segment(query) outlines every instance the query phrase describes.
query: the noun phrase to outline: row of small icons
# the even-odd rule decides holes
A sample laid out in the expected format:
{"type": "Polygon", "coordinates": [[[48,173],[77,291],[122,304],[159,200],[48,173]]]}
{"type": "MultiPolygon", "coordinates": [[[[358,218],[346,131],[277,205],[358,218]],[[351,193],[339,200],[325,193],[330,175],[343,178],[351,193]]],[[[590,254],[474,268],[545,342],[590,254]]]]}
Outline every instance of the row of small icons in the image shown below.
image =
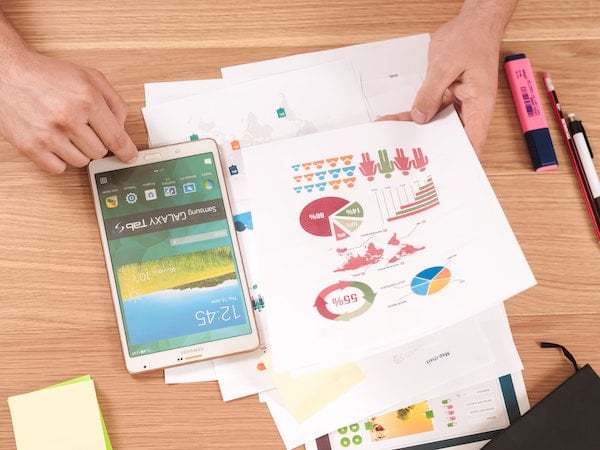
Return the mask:
{"type": "MultiPolygon", "coordinates": [[[[105,204],[107,208],[116,208],[119,204],[119,197],[116,195],[112,195],[105,198],[105,204]]],[[[157,189],[153,188],[144,190],[144,197],[146,201],[158,200],[158,194],[157,189]]],[[[173,185],[169,185],[162,188],[164,197],[173,197],[177,195],[177,186],[173,185]]],[[[197,188],[196,183],[192,182],[182,184],[182,190],[184,194],[196,193],[197,188]]],[[[125,201],[129,204],[135,204],[138,200],[138,194],[134,192],[129,192],[125,194],[125,201]]],[[[204,187],[209,191],[214,185],[213,181],[208,180],[204,183],[204,187]]]]}

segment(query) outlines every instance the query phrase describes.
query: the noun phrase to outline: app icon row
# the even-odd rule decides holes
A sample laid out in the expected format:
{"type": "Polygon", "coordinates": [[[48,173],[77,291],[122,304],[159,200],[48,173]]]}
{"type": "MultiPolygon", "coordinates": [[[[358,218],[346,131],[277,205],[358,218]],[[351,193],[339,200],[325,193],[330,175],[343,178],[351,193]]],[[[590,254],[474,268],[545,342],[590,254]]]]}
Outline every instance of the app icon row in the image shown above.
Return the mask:
{"type": "MultiPolygon", "coordinates": [[[[150,188],[143,191],[143,196],[146,201],[151,201],[159,199],[157,188],[150,188]]],[[[174,185],[162,186],[162,193],[164,197],[175,197],[178,193],[177,186],[174,185]]],[[[107,208],[115,208],[119,206],[119,197],[116,195],[112,195],[105,198],[105,204],[107,208]]],[[[189,182],[183,184],[181,187],[183,194],[195,193],[197,189],[195,182],[189,182]]],[[[134,204],[138,202],[139,198],[138,194],[132,191],[126,193],[124,199],[129,204],[134,204]]]]}

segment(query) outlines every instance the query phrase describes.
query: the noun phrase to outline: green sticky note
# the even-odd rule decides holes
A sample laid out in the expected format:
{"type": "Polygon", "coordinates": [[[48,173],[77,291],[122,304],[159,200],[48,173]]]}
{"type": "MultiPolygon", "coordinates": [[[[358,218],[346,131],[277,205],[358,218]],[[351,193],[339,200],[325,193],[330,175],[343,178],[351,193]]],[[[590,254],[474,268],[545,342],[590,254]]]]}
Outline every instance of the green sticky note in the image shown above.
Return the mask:
{"type": "Polygon", "coordinates": [[[90,450],[113,450],[98,403],[94,383],[90,376],[86,375],[36,391],[25,394],[9,397],[8,402],[12,420],[16,443],[18,450],[31,450],[43,448],[47,450],[79,450],[84,448],[90,450]]]}

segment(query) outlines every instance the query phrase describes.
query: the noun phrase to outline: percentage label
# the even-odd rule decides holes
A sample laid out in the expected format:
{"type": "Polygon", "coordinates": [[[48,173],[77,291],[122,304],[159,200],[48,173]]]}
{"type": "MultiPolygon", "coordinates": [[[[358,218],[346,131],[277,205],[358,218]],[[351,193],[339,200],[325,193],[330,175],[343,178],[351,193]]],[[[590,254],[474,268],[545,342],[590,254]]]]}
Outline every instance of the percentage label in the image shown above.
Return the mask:
{"type": "Polygon", "coordinates": [[[340,297],[333,297],[331,300],[333,304],[339,306],[346,305],[352,303],[354,303],[358,301],[358,297],[356,293],[352,293],[354,294],[345,295],[340,297]]]}
{"type": "Polygon", "coordinates": [[[356,207],[352,207],[354,208],[347,208],[345,209],[345,213],[350,216],[357,215],[363,216],[362,215],[363,213],[362,208],[356,207]]]}

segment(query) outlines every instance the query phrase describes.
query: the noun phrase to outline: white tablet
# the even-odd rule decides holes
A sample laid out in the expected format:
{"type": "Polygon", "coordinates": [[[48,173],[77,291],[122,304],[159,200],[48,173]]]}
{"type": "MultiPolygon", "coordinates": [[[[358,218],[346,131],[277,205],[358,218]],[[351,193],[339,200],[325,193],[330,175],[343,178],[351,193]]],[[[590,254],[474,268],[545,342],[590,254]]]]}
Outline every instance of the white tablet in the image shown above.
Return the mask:
{"type": "Polygon", "coordinates": [[[205,139],[182,144],[142,151],[136,163],[125,164],[112,157],[91,161],[88,169],[122,347],[128,372],[137,373],[251,350],[260,345],[251,300],[235,230],[217,145],[214,140],[205,139]]]}

